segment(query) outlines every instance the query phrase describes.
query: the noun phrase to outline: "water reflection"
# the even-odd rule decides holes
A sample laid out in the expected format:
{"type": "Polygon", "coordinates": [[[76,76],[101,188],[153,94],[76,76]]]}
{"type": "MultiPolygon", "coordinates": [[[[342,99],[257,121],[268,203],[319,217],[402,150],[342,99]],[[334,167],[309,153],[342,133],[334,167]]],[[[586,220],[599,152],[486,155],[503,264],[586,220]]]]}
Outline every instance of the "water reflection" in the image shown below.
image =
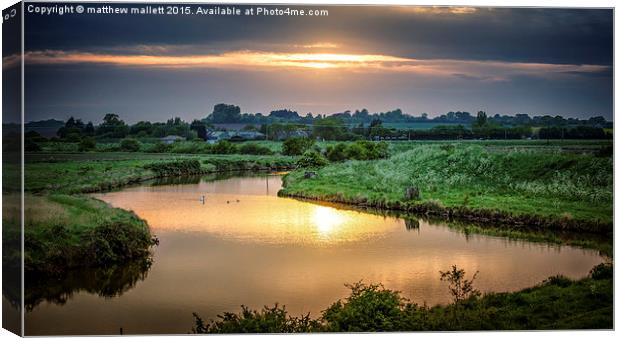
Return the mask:
{"type": "Polygon", "coordinates": [[[25,307],[27,311],[31,311],[44,301],[57,305],[64,305],[77,293],[84,292],[106,298],[119,297],[129,290],[136,286],[136,284],[146,278],[151,264],[150,259],[133,261],[128,264],[117,266],[76,270],[71,271],[59,277],[54,278],[31,275],[26,276],[25,295],[25,307]]]}
{"type": "Polygon", "coordinates": [[[294,315],[308,313],[317,316],[334,301],[349,294],[343,284],[359,281],[383,283],[388,288],[402,291],[403,296],[419,303],[437,304],[449,301],[450,296],[438,273],[455,264],[469,272],[481,271],[475,286],[484,292],[515,290],[531,286],[552,275],[563,274],[573,278],[581,277],[603,259],[594,251],[563,246],[512,240],[479,235],[467,235],[457,228],[448,227],[440,222],[409,217],[400,218],[390,212],[371,212],[339,207],[325,203],[311,203],[275,196],[281,185],[281,178],[272,174],[255,177],[239,177],[223,180],[202,179],[168,185],[148,184],[94,196],[115,206],[132,210],[147,221],[161,243],[154,250],[154,261],[147,278],[118,296],[107,298],[80,291],[75,292],[65,303],[42,302],[26,315],[26,333],[31,335],[46,334],[116,334],[121,326],[125,333],[187,333],[192,324],[191,313],[196,311],[209,320],[226,311],[237,311],[241,303],[255,309],[279,301],[294,315]],[[199,199],[205,195],[204,205],[199,199]]]}

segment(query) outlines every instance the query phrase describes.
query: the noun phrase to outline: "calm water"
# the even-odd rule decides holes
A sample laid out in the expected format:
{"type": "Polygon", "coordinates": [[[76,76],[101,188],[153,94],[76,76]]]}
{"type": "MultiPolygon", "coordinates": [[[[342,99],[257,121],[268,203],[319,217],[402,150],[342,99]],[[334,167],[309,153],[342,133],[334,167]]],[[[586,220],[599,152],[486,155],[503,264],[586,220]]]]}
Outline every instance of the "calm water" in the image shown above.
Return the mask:
{"type": "Polygon", "coordinates": [[[193,325],[192,311],[210,320],[225,311],[237,311],[242,303],[256,309],[278,301],[294,314],[310,312],[315,316],[336,300],[349,294],[344,284],[362,280],[366,282],[382,282],[386,287],[402,291],[404,296],[420,303],[447,303],[449,295],[446,284],[439,281],[439,270],[447,270],[453,263],[465,269],[469,276],[478,270],[479,276],[475,284],[481,291],[509,291],[531,286],[551,275],[562,274],[576,278],[585,276],[592,267],[603,260],[595,251],[475,235],[466,236],[444,225],[359,212],[277,197],[281,184],[279,175],[239,177],[209,182],[198,179],[183,184],[145,185],[94,196],[115,206],[132,210],[147,221],[161,244],[154,249],[153,266],[133,265],[103,271],[95,270],[76,273],[62,280],[41,282],[39,287],[31,287],[27,301],[30,309],[26,316],[26,334],[117,334],[122,326],[124,333],[188,333],[193,325]],[[204,204],[199,200],[202,195],[207,196],[204,204]]]}

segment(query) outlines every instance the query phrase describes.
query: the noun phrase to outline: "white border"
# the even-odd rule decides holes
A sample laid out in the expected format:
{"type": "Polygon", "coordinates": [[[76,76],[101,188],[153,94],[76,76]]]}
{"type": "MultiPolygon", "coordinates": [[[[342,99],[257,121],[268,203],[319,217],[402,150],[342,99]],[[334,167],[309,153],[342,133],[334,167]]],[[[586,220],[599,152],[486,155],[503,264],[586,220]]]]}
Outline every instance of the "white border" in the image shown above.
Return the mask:
{"type": "MultiPolygon", "coordinates": [[[[608,8],[615,8],[615,2],[608,0],[591,0],[587,1],[571,0],[549,0],[542,2],[538,0],[512,0],[508,1],[473,0],[389,0],[385,1],[375,0],[280,0],[276,1],[254,0],[234,0],[228,1],[212,0],[210,1],[190,1],[195,3],[266,4],[306,4],[329,5],[403,5],[446,6],[519,7],[560,7],[591,8],[595,7],[608,8]]],[[[590,337],[608,337],[616,333],[612,331],[591,331],[563,331],[541,332],[537,331],[467,332],[452,333],[440,332],[398,333],[381,333],[373,334],[373,337],[415,336],[420,337],[444,337],[456,335],[460,337],[491,337],[495,336],[510,337],[519,337],[526,334],[530,337],[580,337],[586,334],[590,337]]],[[[614,66],[614,146],[618,144],[620,137],[616,131],[615,115],[618,91],[616,71],[614,66]]],[[[181,3],[189,1],[160,0],[156,1],[124,1],[120,0],[92,1],[66,0],[61,2],[108,2],[181,3]]],[[[614,197],[619,195],[620,187],[615,185],[615,179],[620,173],[618,157],[614,155],[614,197]]],[[[614,65],[617,63],[616,43],[619,31],[618,27],[615,23],[615,12],[614,14],[614,65]]],[[[332,337],[361,337],[368,334],[348,334],[326,334],[332,337]]],[[[616,309],[618,296],[614,296],[614,323],[617,324],[620,316],[616,309]]],[[[13,0],[0,0],[1,7],[6,8],[17,2],[13,0]]],[[[0,329],[0,337],[15,337],[15,335],[4,329],[0,329]]],[[[187,335],[142,335],[139,337],[178,337],[187,335]]],[[[618,200],[614,198],[614,224],[620,219],[615,211],[618,206],[618,200]]],[[[22,93],[22,129],[23,125],[24,98],[22,93]]],[[[614,291],[618,290],[618,278],[615,278],[614,291]]],[[[614,230],[614,243],[617,243],[618,232],[614,230]]],[[[22,69],[22,92],[24,87],[23,68],[22,69]]],[[[295,337],[304,337],[308,334],[296,334],[295,337]]],[[[243,335],[226,335],[240,338],[243,335]]],[[[2,29],[0,24],[0,42],[2,29]]],[[[3,87],[0,80],[0,92],[3,87]]],[[[0,174],[0,186],[2,183],[2,178],[0,174]]],[[[99,337],[97,336],[80,336],[84,337],[99,337]]],[[[22,213],[23,211],[23,196],[22,198],[22,213]]],[[[2,158],[0,153],[0,167],[2,158]]],[[[25,23],[22,16],[22,25],[25,23]]],[[[0,199],[0,211],[2,204],[0,199]]],[[[264,335],[251,335],[255,336],[266,336],[264,335]]],[[[0,124],[0,135],[2,129],[0,124]]],[[[22,188],[24,183],[22,177],[22,188]]]]}

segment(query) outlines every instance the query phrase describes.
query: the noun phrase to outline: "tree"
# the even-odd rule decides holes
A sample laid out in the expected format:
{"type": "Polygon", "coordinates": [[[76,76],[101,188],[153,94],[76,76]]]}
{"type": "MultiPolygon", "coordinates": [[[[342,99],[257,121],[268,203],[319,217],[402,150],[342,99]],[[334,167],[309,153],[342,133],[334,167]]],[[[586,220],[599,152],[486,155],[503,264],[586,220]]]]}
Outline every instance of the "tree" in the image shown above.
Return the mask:
{"type": "Polygon", "coordinates": [[[269,117],[273,118],[288,119],[299,119],[300,117],[296,111],[292,111],[287,109],[283,109],[281,110],[271,111],[269,115],[269,117]]]}
{"type": "Polygon", "coordinates": [[[129,129],[125,122],[121,120],[117,114],[109,113],[104,116],[103,121],[104,121],[97,130],[97,134],[103,136],[113,138],[124,138],[129,133],[129,129]]]}
{"type": "Polygon", "coordinates": [[[487,117],[486,112],[482,111],[479,111],[477,114],[476,124],[480,127],[485,126],[487,122],[487,117]]]}
{"type": "Polygon", "coordinates": [[[190,130],[192,130],[196,131],[197,137],[203,140],[207,140],[207,130],[206,125],[203,121],[197,120],[193,120],[190,126],[190,130]]]}
{"type": "Polygon", "coordinates": [[[88,122],[84,128],[83,133],[87,136],[91,136],[95,135],[95,130],[94,126],[92,122],[88,122]]]}
{"type": "Polygon", "coordinates": [[[282,145],[282,155],[294,156],[301,155],[307,150],[311,148],[314,144],[314,140],[306,138],[290,138],[284,141],[282,145]]]}
{"type": "Polygon", "coordinates": [[[228,105],[223,103],[221,103],[214,106],[213,112],[211,118],[214,123],[235,123],[239,121],[241,117],[241,112],[239,106],[232,105],[228,105]]]}
{"type": "Polygon", "coordinates": [[[477,276],[479,272],[477,271],[470,280],[465,279],[465,269],[460,269],[454,264],[450,270],[444,271],[440,271],[440,281],[446,281],[450,284],[449,289],[454,301],[454,304],[457,305],[464,300],[472,296],[478,295],[481,293],[473,287],[473,283],[477,276]]]}
{"type": "Polygon", "coordinates": [[[339,118],[333,117],[327,117],[322,119],[314,121],[314,136],[317,137],[328,140],[341,140],[346,138],[346,128],[343,121],[339,118]]]}
{"type": "Polygon", "coordinates": [[[79,141],[85,127],[84,123],[79,119],[75,119],[71,117],[64,123],[66,124],[57,131],[57,135],[62,139],[68,139],[75,140],[79,141]]]}

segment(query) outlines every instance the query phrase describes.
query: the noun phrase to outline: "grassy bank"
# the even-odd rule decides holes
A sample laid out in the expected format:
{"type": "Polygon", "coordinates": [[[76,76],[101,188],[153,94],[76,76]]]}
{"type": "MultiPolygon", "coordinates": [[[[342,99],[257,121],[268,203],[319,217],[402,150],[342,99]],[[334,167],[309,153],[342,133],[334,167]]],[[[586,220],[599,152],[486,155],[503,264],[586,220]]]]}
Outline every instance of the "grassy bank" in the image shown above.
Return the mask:
{"type": "MultiPolygon", "coordinates": [[[[108,190],[151,179],[247,170],[276,170],[293,167],[294,158],[283,156],[228,155],[195,155],[103,153],[66,154],[60,153],[31,153],[26,155],[25,185],[25,268],[27,273],[51,275],[67,274],[73,268],[106,267],[149,259],[149,248],[154,243],[147,224],[131,212],[111,207],[103,202],[79,194],[108,190]]],[[[20,199],[6,199],[3,220],[3,234],[7,242],[19,243],[19,215],[20,199]]],[[[3,260],[6,266],[18,267],[20,259],[19,244],[4,253],[3,260]]],[[[10,163],[5,171],[11,172],[10,163]]]]}
{"type": "Polygon", "coordinates": [[[608,235],[612,230],[613,202],[613,181],[612,158],[592,155],[557,152],[551,153],[527,150],[492,151],[478,145],[460,144],[429,144],[396,154],[387,159],[375,161],[350,161],[334,164],[315,170],[317,176],[305,178],[305,170],[296,170],[285,177],[285,188],[281,191],[281,195],[323,200],[389,209],[402,210],[481,223],[509,225],[514,228],[530,228],[587,232],[608,235]],[[407,196],[406,188],[414,188],[420,195],[407,196]]]}
{"type": "MultiPolygon", "coordinates": [[[[150,254],[149,249],[155,240],[151,237],[147,224],[131,212],[117,208],[113,208],[102,202],[88,197],[53,194],[41,196],[26,194],[24,201],[25,205],[24,239],[25,247],[24,264],[25,272],[52,275],[62,274],[74,268],[110,266],[136,260],[147,260],[150,254]]],[[[19,267],[19,252],[3,256],[5,266],[19,267]]],[[[18,222],[18,219],[4,218],[3,222],[8,225],[18,222]]],[[[10,238],[19,236],[19,230],[4,234],[10,238]]],[[[8,208],[19,209],[19,203],[8,208]]]]}
{"type": "Polygon", "coordinates": [[[268,155],[264,156],[250,155],[184,155],[160,154],[155,156],[148,154],[133,154],[128,158],[121,153],[118,157],[108,153],[94,154],[38,154],[29,158],[30,162],[26,164],[26,190],[32,192],[41,192],[52,191],[70,194],[92,192],[108,190],[151,179],[168,176],[190,175],[221,172],[226,171],[257,170],[280,170],[293,167],[295,159],[288,156],[268,155]],[[199,166],[187,165],[188,161],[196,161],[199,166]],[[167,166],[172,170],[158,170],[163,166],[167,166]]]}
{"type": "MultiPolygon", "coordinates": [[[[280,306],[266,307],[259,311],[243,308],[240,313],[223,313],[218,320],[208,323],[195,314],[194,333],[251,333],[302,332],[374,332],[399,331],[502,330],[600,329],[613,329],[613,271],[611,265],[604,264],[595,267],[587,278],[575,281],[559,276],[551,277],[540,284],[517,292],[487,294],[480,297],[474,288],[468,293],[463,293],[449,305],[426,306],[413,303],[402,297],[399,292],[385,289],[380,285],[368,285],[357,283],[349,286],[351,293],[347,298],[339,300],[323,311],[319,318],[313,319],[310,315],[298,317],[288,315],[285,308],[280,306]]],[[[459,285],[465,287],[467,280],[462,278],[459,283],[451,283],[450,290],[459,285]]]]}

